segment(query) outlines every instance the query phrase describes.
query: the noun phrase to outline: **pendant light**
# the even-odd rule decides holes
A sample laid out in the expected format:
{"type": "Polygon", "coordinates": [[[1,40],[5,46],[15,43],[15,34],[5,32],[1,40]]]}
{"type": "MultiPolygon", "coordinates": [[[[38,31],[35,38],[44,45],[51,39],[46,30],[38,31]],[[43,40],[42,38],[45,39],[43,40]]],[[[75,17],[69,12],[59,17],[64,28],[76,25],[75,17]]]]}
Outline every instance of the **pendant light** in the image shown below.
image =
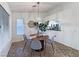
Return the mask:
{"type": "Polygon", "coordinates": [[[39,9],[40,5],[40,2],[37,2],[37,13],[38,17],[37,15],[37,21],[40,22],[41,22],[40,14],[38,13],[40,13],[39,9]]]}

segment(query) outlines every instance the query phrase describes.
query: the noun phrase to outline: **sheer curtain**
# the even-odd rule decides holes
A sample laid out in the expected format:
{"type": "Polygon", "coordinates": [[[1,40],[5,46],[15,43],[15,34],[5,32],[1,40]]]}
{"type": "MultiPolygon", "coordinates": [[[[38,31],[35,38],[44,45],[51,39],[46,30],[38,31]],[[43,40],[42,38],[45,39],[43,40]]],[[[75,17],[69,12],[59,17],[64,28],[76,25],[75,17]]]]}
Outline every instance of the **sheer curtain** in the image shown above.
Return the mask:
{"type": "Polygon", "coordinates": [[[17,19],[17,35],[23,35],[25,33],[24,28],[24,24],[23,19],[17,19]]]}

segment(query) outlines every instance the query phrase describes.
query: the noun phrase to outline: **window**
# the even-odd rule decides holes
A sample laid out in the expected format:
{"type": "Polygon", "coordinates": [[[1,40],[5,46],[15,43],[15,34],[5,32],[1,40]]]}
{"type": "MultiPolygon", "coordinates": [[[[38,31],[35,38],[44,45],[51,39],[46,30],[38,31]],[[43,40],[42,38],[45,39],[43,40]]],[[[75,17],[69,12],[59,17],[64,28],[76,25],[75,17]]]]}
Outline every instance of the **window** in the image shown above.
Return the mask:
{"type": "Polygon", "coordinates": [[[17,19],[17,35],[23,35],[24,33],[24,26],[23,19],[17,19]]]}

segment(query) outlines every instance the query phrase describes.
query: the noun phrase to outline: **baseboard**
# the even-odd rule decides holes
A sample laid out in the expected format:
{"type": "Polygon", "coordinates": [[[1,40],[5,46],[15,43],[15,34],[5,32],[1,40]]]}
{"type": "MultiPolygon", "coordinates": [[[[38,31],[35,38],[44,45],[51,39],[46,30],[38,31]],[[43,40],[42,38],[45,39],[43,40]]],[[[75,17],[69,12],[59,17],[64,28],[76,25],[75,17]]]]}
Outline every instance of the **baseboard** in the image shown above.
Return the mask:
{"type": "Polygon", "coordinates": [[[57,41],[54,42],[56,42],[63,45],[73,49],[79,51],[79,49],[77,49],[65,43],[57,41]]]}

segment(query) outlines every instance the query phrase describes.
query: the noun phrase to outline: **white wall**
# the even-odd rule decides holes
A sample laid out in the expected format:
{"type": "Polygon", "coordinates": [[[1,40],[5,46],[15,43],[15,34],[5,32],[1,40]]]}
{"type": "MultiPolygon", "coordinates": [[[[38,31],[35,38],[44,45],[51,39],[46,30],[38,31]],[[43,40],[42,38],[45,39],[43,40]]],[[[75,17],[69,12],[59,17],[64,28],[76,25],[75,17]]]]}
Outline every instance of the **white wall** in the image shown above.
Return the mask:
{"type": "Polygon", "coordinates": [[[51,20],[53,20],[53,18],[59,20],[61,25],[61,29],[62,28],[60,32],[56,32],[57,37],[56,37],[55,41],[62,43],[75,49],[78,49],[79,51],[79,35],[78,37],[79,33],[79,25],[78,27],[79,23],[79,3],[75,2],[77,3],[69,3],[62,5],[54,10],[49,12],[50,15],[46,17],[46,19],[51,20]]]}
{"type": "Polygon", "coordinates": [[[9,16],[9,30],[7,32],[3,32],[2,35],[0,32],[0,56],[7,56],[9,50],[11,45],[11,13],[7,3],[5,2],[0,2],[0,3],[4,9],[8,12],[9,16]]]}
{"type": "MultiPolygon", "coordinates": [[[[12,40],[13,38],[12,42],[15,42],[23,40],[22,37],[23,36],[18,36],[16,33],[16,23],[17,19],[22,18],[20,17],[24,18],[24,19],[26,30],[25,30],[27,35],[29,35],[33,33],[36,33],[38,31],[34,28],[29,28],[28,26],[28,22],[31,20],[36,21],[38,21],[34,19],[39,16],[36,14],[38,13],[25,13],[21,12],[23,13],[17,12],[13,12],[12,15],[12,40]]],[[[44,13],[40,13],[40,18],[43,18],[44,17],[44,13]]]]}

